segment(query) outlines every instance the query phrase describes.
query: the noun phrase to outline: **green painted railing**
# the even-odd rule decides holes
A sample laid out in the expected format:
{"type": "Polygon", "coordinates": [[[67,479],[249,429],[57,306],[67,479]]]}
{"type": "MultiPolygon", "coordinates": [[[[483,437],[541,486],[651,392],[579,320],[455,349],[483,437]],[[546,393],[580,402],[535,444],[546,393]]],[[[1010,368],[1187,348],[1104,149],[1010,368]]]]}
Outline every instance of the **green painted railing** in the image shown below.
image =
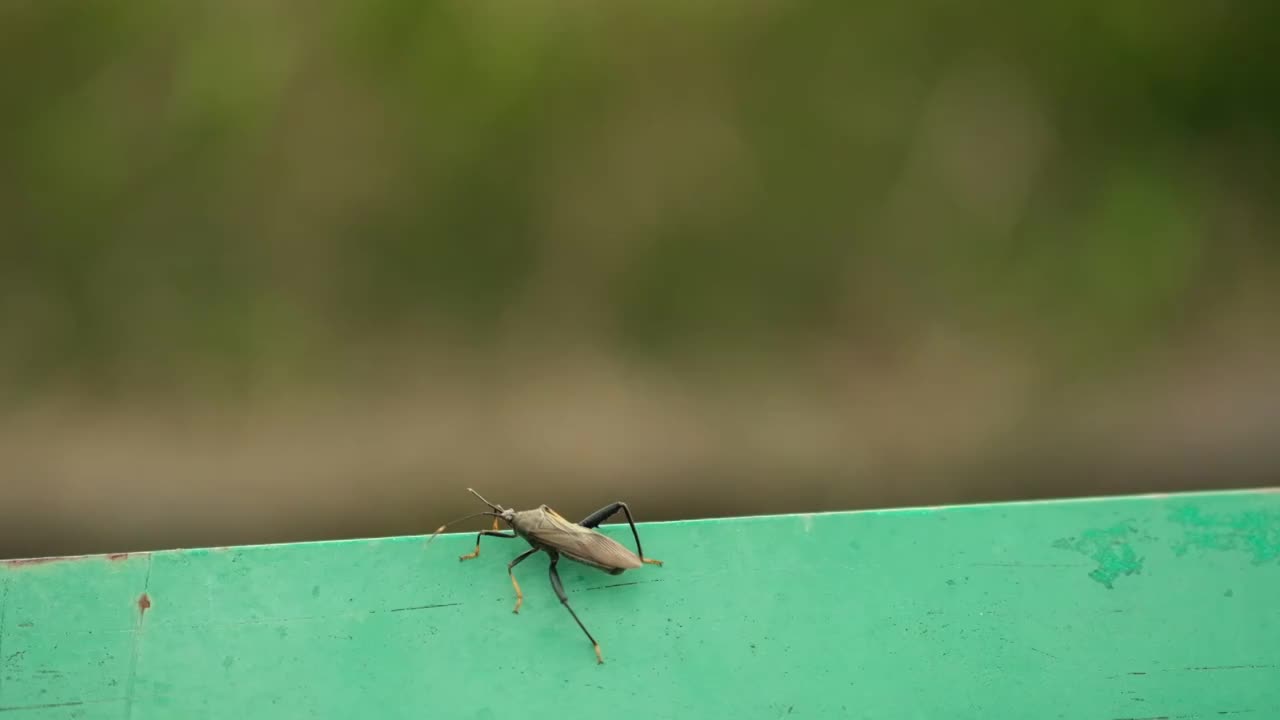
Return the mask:
{"type": "MultiPolygon", "coordinates": [[[[473,533],[443,535],[429,546],[419,537],[15,561],[0,564],[0,717],[156,720],[332,718],[543,718],[600,715],[646,718],[1013,718],[1280,719],[1280,493],[1246,492],[785,516],[641,524],[646,552],[667,562],[614,577],[562,561],[561,572],[572,604],[604,648],[603,666],[548,585],[546,559],[538,555],[516,568],[526,598],[518,616],[505,567],[522,543],[487,538],[480,558],[461,564],[456,557],[472,548],[473,533]]],[[[605,532],[629,544],[626,526],[608,525],[605,532]]]]}

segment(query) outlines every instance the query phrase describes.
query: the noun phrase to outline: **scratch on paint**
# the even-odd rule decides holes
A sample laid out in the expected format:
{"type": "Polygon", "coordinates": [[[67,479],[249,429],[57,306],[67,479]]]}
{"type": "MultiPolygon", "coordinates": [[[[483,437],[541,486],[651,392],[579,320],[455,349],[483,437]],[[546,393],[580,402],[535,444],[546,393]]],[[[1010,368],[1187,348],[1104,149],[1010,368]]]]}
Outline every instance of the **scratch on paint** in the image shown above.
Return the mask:
{"type": "Polygon", "coordinates": [[[50,709],[81,706],[85,704],[82,700],[67,702],[35,705],[15,706],[8,706],[0,707],[0,712],[16,712],[20,711],[50,709]]]}
{"type": "Polygon", "coordinates": [[[1210,666],[1194,667],[1187,667],[1186,670],[1195,671],[1237,670],[1238,669],[1270,669],[1278,667],[1272,664],[1246,664],[1244,665],[1210,666]]]}
{"type": "Polygon", "coordinates": [[[583,591],[608,589],[612,588],[637,585],[645,581],[631,581],[633,582],[618,583],[592,587],[583,589],[585,590],[583,591]]]}
{"type": "Polygon", "coordinates": [[[969,565],[975,567],[998,567],[1021,568],[1074,568],[1087,567],[1087,565],[1078,563],[1033,563],[1011,562],[985,562],[981,563],[970,563],[969,565]]]}
{"type": "MultiPolygon", "coordinates": [[[[62,708],[77,707],[88,705],[99,705],[120,702],[121,698],[113,698],[111,699],[71,701],[30,705],[14,706],[0,706],[0,713],[30,711],[62,708]]],[[[80,716],[73,713],[73,717],[80,716]]]]}
{"type": "MultiPolygon", "coordinates": [[[[1193,666],[1181,668],[1184,671],[1210,671],[1233,670],[1249,670],[1274,669],[1280,666],[1273,664],[1241,664],[1239,665],[1205,666],[1193,666]]],[[[1131,671],[1124,674],[1131,676],[1146,676],[1149,672],[1141,671],[1131,671]]],[[[1159,672],[1173,672],[1177,670],[1156,671],[1159,672]]],[[[1114,678],[1119,676],[1110,676],[1114,678]]]]}
{"type": "Polygon", "coordinates": [[[1145,715],[1141,717],[1117,717],[1111,720],[1195,720],[1199,717],[1218,717],[1224,715],[1243,715],[1247,712],[1254,712],[1251,710],[1220,710],[1216,712],[1195,712],[1189,715],[1145,715]]]}
{"type": "MultiPolygon", "coordinates": [[[[419,606],[399,608],[390,609],[385,612],[398,612],[413,611],[449,607],[458,606],[463,603],[448,603],[446,604],[439,604],[419,606]]],[[[380,611],[370,611],[370,614],[375,614],[380,611]]]]}
{"type": "MultiPolygon", "coordinates": [[[[7,576],[0,585],[0,658],[3,658],[3,649],[9,588],[9,580],[7,576]]],[[[3,689],[4,673],[0,670],[0,700],[3,700],[3,689]]]]}
{"type": "Polygon", "coordinates": [[[1130,544],[1138,532],[1136,528],[1126,524],[1121,524],[1108,528],[1087,530],[1078,537],[1061,538],[1051,545],[1056,549],[1072,551],[1090,557],[1098,566],[1089,573],[1089,577],[1109,589],[1113,589],[1114,583],[1119,577],[1139,574],[1143,567],[1143,560],[1130,544]]]}
{"type": "Polygon", "coordinates": [[[395,613],[460,606],[465,603],[458,602],[396,608],[383,608],[336,614],[281,617],[265,617],[226,622],[184,623],[170,626],[188,629],[200,629],[272,625],[282,625],[294,623],[329,621],[341,619],[349,619],[385,613],[395,613]]]}
{"type": "Polygon", "coordinates": [[[627,586],[649,583],[663,582],[663,579],[652,579],[648,580],[642,580],[627,582],[610,584],[586,588],[582,589],[585,591],[606,589],[627,586]]]}
{"type": "Polygon", "coordinates": [[[0,560],[0,565],[11,569],[24,568],[70,562],[80,562],[92,559],[100,559],[112,562],[117,562],[129,559],[136,553],[115,553],[100,555],[86,555],[48,556],[42,557],[10,559],[0,560]]]}
{"type": "Polygon", "coordinates": [[[140,653],[146,610],[151,607],[149,592],[149,585],[153,564],[153,558],[149,553],[147,561],[147,568],[144,583],[143,591],[137,602],[139,610],[138,618],[134,633],[127,680],[125,701],[126,705],[125,719],[129,720],[132,716],[134,700],[134,690],[136,678],[138,658],[140,653]]]}
{"type": "Polygon", "coordinates": [[[0,561],[5,566],[11,568],[29,567],[57,563],[83,560],[91,557],[87,555],[77,555],[75,556],[64,556],[12,559],[0,561]]]}

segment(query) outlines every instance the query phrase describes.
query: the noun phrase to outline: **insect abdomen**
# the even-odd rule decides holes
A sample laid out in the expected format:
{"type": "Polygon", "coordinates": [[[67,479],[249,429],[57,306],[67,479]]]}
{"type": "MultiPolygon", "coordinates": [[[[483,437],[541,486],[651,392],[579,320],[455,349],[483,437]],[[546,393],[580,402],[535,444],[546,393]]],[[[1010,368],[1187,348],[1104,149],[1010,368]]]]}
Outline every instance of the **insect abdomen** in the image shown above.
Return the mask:
{"type": "Polygon", "coordinates": [[[626,547],[602,534],[592,533],[588,538],[586,542],[591,551],[589,555],[577,552],[561,550],[562,553],[576,561],[599,569],[614,575],[620,574],[626,570],[640,568],[643,564],[640,559],[626,547]]]}

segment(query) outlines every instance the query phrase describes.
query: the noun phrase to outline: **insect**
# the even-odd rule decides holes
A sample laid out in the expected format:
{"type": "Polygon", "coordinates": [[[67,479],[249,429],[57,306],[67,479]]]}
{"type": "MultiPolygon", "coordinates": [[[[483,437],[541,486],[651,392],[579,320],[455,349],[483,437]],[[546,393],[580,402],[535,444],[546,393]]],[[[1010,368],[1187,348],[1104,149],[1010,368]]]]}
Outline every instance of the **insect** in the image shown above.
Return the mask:
{"type": "Polygon", "coordinates": [[[615,575],[649,564],[661,566],[661,561],[644,556],[636,528],[627,503],[615,502],[600,509],[575,524],[544,504],[533,510],[518,511],[491,503],[472,488],[467,490],[493,509],[464,517],[442,526],[432,534],[430,542],[451,524],[476,517],[490,516],[494,518],[493,529],[477,533],[475,551],[459,557],[460,562],[479,556],[481,538],[485,536],[513,539],[522,536],[532,547],[508,563],[508,572],[517,597],[513,613],[518,613],[523,601],[522,591],[514,575],[514,567],[540,550],[550,557],[549,574],[551,584],[559,599],[591,642],[599,663],[603,664],[603,656],[599,645],[570,605],[557,570],[561,556],[615,575]],[[611,538],[596,531],[596,527],[620,511],[625,514],[636,542],[636,554],[611,538]],[[499,520],[505,521],[511,528],[511,533],[500,532],[499,520]]]}

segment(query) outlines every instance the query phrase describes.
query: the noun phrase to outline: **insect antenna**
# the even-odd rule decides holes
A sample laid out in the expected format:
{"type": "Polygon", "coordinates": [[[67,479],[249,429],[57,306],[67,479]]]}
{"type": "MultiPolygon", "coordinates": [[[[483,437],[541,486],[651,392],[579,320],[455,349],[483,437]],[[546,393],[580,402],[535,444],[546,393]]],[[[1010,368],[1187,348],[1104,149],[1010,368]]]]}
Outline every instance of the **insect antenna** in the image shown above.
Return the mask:
{"type": "Polygon", "coordinates": [[[491,503],[472,488],[467,488],[469,492],[473,494],[485,504],[492,508],[495,512],[501,512],[505,509],[500,506],[491,503]]]}
{"type": "Polygon", "coordinates": [[[450,525],[480,516],[491,516],[497,518],[502,517],[498,513],[486,511],[465,516],[454,520],[439,527],[431,536],[428,541],[428,545],[442,532],[450,525]]]}

